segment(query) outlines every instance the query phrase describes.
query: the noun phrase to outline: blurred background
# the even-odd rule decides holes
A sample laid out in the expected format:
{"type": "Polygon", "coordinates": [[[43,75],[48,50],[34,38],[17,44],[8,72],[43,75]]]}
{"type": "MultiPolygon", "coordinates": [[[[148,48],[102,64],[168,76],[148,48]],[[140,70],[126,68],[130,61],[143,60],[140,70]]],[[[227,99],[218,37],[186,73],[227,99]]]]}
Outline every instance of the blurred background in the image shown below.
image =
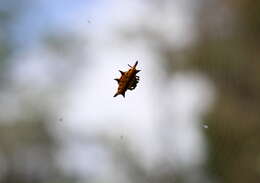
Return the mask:
{"type": "Polygon", "coordinates": [[[159,183],[260,183],[260,60],[260,1],[248,0],[152,0],[112,1],[100,0],[0,0],[0,183],[9,183],[159,183]],[[119,70],[125,70],[137,60],[139,60],[140,82],[135,90],[126,92],[126,99],[121,96],[113,98],[118,85],[113,79],[120,76],[119,70]]]}

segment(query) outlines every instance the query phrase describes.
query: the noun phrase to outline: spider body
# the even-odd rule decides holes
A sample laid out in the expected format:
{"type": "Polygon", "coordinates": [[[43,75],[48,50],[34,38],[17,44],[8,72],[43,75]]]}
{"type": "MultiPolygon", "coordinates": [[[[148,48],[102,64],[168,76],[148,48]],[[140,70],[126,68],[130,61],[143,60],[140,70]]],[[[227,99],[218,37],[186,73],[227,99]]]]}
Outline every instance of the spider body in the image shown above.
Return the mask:
{"type": "Polygon", "coordinates": [[[138,63],[138,61],[137,60],[134,66],[127,65],[131,68],[126,72],[125,72],[119,70],[120,74],[121,72],[121,77],[117,79],[115,79],[118,83],[118,89],[115,95],[113,96],[115,97],[121,94],[124,98],[125,96],[125,92],[128,90],[134,90],[136,88],[137,84],[139,81],[139,76],[136,76],[137,73],[141,71],[139,70],[137,70],[136,67],[138,63]]]}

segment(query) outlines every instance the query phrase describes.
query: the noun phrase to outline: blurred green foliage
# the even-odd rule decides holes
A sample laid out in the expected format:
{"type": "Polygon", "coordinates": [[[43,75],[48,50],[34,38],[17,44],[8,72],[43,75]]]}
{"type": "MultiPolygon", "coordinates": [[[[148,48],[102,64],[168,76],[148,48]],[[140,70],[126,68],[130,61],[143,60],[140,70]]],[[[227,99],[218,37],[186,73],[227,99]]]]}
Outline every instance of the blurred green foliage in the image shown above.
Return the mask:
{"type": "Polygon", "coordinates": [[[48,110],[41,108],[47,102],[45,98],[48,94],[42,95],[37,97],[20,95],[19,89],[20,88],[15,86],[15,81],[9,78],[13,66],[12,57],[20,50],[17,50],[17,43],[12,36],[14,32],[11,31],[11,27],[15,24],[16,20],[27,11],[28,11],[27,6],[30,0],[16,1],[18,0],[12,0],[8,1],[1,1],[0,4],[0,98],[1,102],[0,123],[0,183],[32,183],[69,182],[76,182],[75,178],[66,175],[62,172],[59,169],[54,158],[55,154],[57,151],[57,145],[47,126],[52,117],[48,110]],[[11,120],[4,117],[5,116],[3,108],[8,107],[3,105],[8,104],[8,101],[14,102],[20,105],[22,113],[17,117],[13,117],[17,113],[10,111],[10,114],[14,113],[11,120]],[[19,95],[14,97],[14,93],[19,95]]]}
{"type": "Polygon", "coordinates": [[[199,71],[209,78],[215,84],[217,91],[217,97],[213,109],[205,116],[203,121],[207,121],[209,126],[206,132],[210,147],[209,152],[209,162],[206,169],[213,178],[222,183],[260,183],[260,135],[259,131],[260,127],[260,41],[260,1],[254,0],[233,0],[221,1],[215,0],[211,1],[203,0],[198,2],[198,9],[195,15],[195,30],[197,33],[195,42],[186,48],[177,50],[167,44],[167,41],[159,37],[157,32],[148,31],[145,29],[144,34],[150,42],[154,41],[152,45],[156,45],[155,50],[165,62],[165,68],[170,75],[178,71],[199,71]]]}
{"type": "Polygon", "coordinates": [[[222,14],[214,14],[214,11],[209,11],[217,8],[205,1],[201,7],[200,21],[202,25],[198,26],[201,31],[201,38],[192,49],[188,51],[187,58],[190,62],[189,68],[196,69],[208,75],[217,86],[217,99],[213,109],[206,117],[205,121],[209,122],[209,130],[206,132],[210,142],[210,162],[209,167],[211,174],[215,176],[223,183],[258,183],[260,180],[260,167],[259,163],[260,153],[260,135],[259,131],[260,127],[260,61],[259,63],[260,53],[259,41],[260,35],[260,2],[243,0],[233,1],[217,1],[218,7],[225,7],[233,19],[218,29],[223,32],[225,36],[216,36],[215,31],[206,25],[218,24],[212,19],[202,17],[208,17],[216,16],[224,21],[227,17],[222,14]]]}

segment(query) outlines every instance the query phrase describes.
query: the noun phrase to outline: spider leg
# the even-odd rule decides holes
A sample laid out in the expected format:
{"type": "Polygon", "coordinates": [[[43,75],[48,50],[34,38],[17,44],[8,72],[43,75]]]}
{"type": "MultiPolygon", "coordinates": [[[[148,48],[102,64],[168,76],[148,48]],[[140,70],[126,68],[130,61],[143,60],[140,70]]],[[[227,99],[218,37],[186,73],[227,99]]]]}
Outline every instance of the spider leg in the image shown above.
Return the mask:
{"type": "Polygon", "coordinates": [[[128,88],[130,90],[131,90],[135,89],[136,85],[136,83],[134,82],[130,84],[128,88]]]}
{"type": "Polygon", "coordinates": [[[136,84],[135,86],[132,86],[128,89],[130,90],[134,90],[136,88],[136,84]]]}

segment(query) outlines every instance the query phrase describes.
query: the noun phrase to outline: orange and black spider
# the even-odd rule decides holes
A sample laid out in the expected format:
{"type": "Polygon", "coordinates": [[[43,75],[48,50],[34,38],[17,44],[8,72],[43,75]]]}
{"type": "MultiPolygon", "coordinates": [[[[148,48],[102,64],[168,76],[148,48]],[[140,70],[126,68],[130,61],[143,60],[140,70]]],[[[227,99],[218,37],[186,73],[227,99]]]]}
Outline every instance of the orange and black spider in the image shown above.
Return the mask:
{"type": "Polygon", "coordinates": [[[137,84],[139,81],[139,76],[136,76],[137,73],[141,71],[142,70],[137,70],[136,67],[138,63],[138,61],[137,60],[133,67],[129,65],[129,64],[127,65],[131,68],[126,72],[122,72],[124,71],[119,70],[121,74],[121,77],[117,79],[115,79],[118,83],[118,89],[115,95],[113,96],[115,97],[121,94],[124,98],[125,96],[125,92],[128,90],[134,90],[136,88],[137,84]]]}

